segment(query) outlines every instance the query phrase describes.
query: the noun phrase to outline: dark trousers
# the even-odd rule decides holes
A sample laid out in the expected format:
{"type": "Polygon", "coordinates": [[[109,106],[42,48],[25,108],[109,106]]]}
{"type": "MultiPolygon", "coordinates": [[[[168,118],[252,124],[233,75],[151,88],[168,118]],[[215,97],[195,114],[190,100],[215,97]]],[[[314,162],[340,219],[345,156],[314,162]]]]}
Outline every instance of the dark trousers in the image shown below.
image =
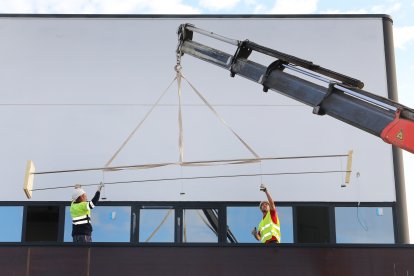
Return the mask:
{"type": "Polygon", "coordinates": [[[279,242],[275,240],[270,240],[272,241],[266,242],[266,245],[273,246],[275,246],[279,244],[279,242]]]}
{"type": "Polygon", "coordinates": [[[74,235],[73,238],[73,242],[78,243],[85,243],[92,242],[92,237],[88,235],[74,235]]]}

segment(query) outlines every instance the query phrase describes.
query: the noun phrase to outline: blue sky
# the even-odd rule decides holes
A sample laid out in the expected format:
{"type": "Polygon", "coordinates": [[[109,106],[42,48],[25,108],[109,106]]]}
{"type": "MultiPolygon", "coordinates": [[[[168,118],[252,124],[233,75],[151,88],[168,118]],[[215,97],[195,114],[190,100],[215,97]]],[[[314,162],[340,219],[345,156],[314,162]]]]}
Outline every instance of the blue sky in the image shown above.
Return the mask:
{"type": "MultiPolygon", "coordinates": [[[[65,0],[0,0],[0,13],[20,13],[37,14],[41,13],[58,14],[156,14],[328,14],[341,13],[354,14],[367,14],[374,13],[391,15],[394,23],[394,38],[399,98],[400,103],[410,107],[414,107],[414,94],[412,86],[414,73],[414,0],[374,0],[358,1],[354,0],[340,1],[316,0],[267,0],[263,1],[253,0],[65,0]]],[[[414,200],[409,199],[414,190],[414,171],[409,169],[414,167],[414,155],[404,153],[407,196],[411,227],[411,237],[414,237],[414,200]]]]}

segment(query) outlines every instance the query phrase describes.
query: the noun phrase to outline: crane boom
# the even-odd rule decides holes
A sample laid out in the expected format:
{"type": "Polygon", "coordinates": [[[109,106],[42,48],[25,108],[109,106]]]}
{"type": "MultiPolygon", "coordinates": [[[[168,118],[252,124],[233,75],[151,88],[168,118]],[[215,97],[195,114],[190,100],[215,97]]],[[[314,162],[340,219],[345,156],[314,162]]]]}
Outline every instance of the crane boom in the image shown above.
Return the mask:
{"type": "Polygon", "coordinates": [[[405,150],[414,153],[414,110],[389,99],[363,90],[364,82],[317,65],[312,62],[257,44],[248,40],[241,41],[232,39],[207,31],[197,28],[190,24],[181,24],[178,30],[179,44],[177,48],[177,56],[187,54],[230,71],[231,76],[239,75],[262,85],[265,92],[270,89],[303,103],[313,107],[313,113],[319,115],[328,115],[381,138],[386,142],[405,150]],[[193,36],[194,32],[237,46],[237,50],[233,55],[194,41],[193,36]],[[249,55],[254,51],[276,58],[274,62],[267,66],[262,65],[248,59],[249,55]],[[303,78],[302,75],[313,78],[326,83],[326,87],[303,78]],[[296,75],[290,74],[285,71],[294,71],[296,75]]]}

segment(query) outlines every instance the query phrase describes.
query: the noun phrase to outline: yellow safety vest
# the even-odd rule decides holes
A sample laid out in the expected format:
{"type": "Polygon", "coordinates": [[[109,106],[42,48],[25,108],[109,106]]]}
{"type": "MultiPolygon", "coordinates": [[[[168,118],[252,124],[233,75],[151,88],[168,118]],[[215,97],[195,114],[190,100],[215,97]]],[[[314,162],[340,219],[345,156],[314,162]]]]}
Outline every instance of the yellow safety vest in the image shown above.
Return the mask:
{"type": "Polygon", "coordinates": [[[85,224],[90,223],[90,217],[91,211],[89,211],[95,207],[91,201],[89,202],[83,202],[77,203],[73,202],[71,203],[70,212],[72,219],[72,223],[75,225],[85,224]]]}
{"type": "Polygon", "coordinates": [[[269,240],[271,240],[272,236],[276,237],[278,243],[282,242],[281,241],[280,222],[277,213],[276,214],[277,221],[278,223],[276,224],[273,222],[269,211],[260,223],[258,228],[260,233],[261,240],[262,244],[269,240]]]}

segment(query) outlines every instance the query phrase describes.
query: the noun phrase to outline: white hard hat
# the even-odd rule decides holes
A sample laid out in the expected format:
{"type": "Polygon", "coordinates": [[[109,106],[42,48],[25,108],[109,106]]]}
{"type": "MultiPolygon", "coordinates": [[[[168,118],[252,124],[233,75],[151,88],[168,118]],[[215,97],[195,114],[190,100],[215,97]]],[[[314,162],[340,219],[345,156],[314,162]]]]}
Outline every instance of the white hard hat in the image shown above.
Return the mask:
{"type": "Polygon", "coordinates": [[[269,204],[269,202],[267,201],[261,201],[259,205],[260,210],[262,205],[262,204],[266,203],[269,204]]]}
{"type": "Polygon", "coordinates": [[[79,197],[82,195],[86,193],[82,188],[75,188],[75,189],[72,194],[72,201],[76,201],[78,198],[79,197]]]}

